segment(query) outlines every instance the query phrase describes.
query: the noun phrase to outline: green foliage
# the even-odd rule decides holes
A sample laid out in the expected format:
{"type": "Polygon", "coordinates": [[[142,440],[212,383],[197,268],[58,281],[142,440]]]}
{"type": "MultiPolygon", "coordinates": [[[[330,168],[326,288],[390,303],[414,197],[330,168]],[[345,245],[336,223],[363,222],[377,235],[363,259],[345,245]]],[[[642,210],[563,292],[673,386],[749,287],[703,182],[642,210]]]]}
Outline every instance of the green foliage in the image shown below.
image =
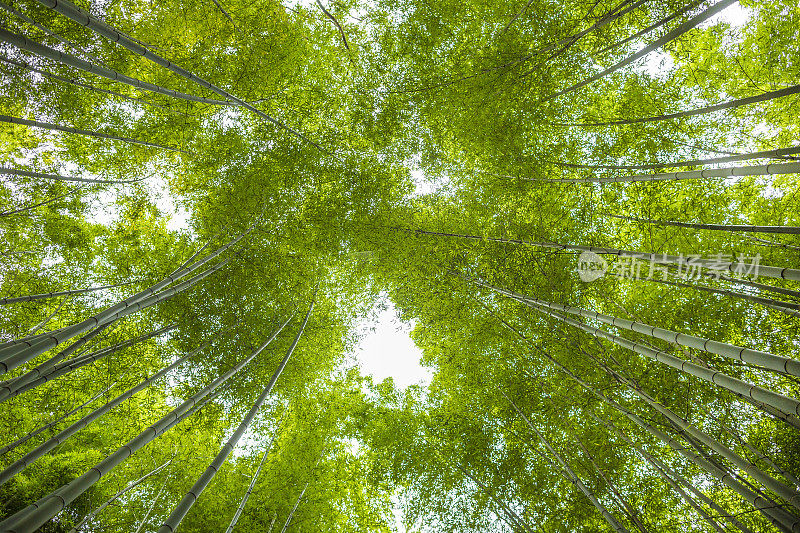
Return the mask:
{"type": "MultiPolygon", "coordinates": [[[[799,8],[792,2],[743,1],[746,23],[712,22],[687,32],[663,47],[661,68],[636,63],[562,97],[552,95],[623,59],[703,9],[697,6],[638,38],[626,39],[686,7],[683,2],[538,1],[514,3],[383,1],[288,5],[272,0],[235,0],[143,3],[128,1],[79,5],[166,58],[253,105],[274,123],[238,105],[210,105],[146,92],[2,45],[0,113],[181,148],[180,152],[13,124],[0,124],[0,166],[76,178],[136,182],[88,184],[7,174],[0,183],[0,299],[121,284],[113,288],[0,305],[0,350],[29,335],[55,334],[167,279],[167,288],[214,268],[208,276],[170,297],[115,321],[66,362],[164,327],[174,328],[2,399],[3,446],[56,422],[0,456],[3,469],[87,414],[197,348],[190,360],[76,433],[0,487],[0,515],[5,519],[83,474],[250,354],[288,319],[279,336],[193,414],[151,442],[67,505],[42,531],[68,531],[133,480],[167,464],[92,518],[81,531],[154,531],[209,464],[269,381],[312,301],[315,309],[289,363],[254,423],[180,525],[180,532],[225,531],[267,447],[267,459],[235,531],[397,531],[394,513],[401,513],[405,531],[510,531],[589,532],[610,530],[601,507],[630,531],[712,531],[704,512],[732,531],[729,514],[753,531],[775,530],[766,517],[698,463],[687,460],[623,414],[628,410],[796,515],[798,511],[710,447],[690,439],[634,391],[638,389],[787,486],[800,476],[798,422],[709,383],[598,338],[501,294],[497,289],[796,359],[798,315],[798,283],[759,277],[760,286],[709,277],[668,283],[608,275],[589,284],[579,280],[576,245],[686,256],[759,257],[761,264],[798,269],[798,236],[675,227],[658,220],[725,225],[800,226],[800,183],[795,175],[605,183],[547,182],[676,170],[674,162],[794,146],[800,129],[796,95],[691,117],[608,126],[591,123],[656,117],[797,85],[799,8]],[[349,363],[358,325],[387,294],[404,319],[415,323],[412,337],[435,372],[429,387],[397,388],[391,379],[376,384],[349,363]],[[701,513],[672,486],[682,479],[715,502],[715,509],[686,487],[701,513]],[[204,257],[210,261],[178,280],[176,271],[204,257]],[[571,470],[599,503],[595,504],[571,481],[571,470]],[[741,295],[771,298],[779,309],[741,295]],[[667,465],[670,480],[647,457],[667,465]]],[[[184,93],[221,100],[221,95],[140,57],[41,5],[28,0],[13,5],[53,33],[3,11],[2,27],[124,75],[184,93]]],[[[602,327],[627,339],[792,398],[800,396],[798,378],[631,331],[602,327]]],[[[47,375],[47,361],[78,336],[4,374],[0,394],[32,371],[47,375]]],[[[612,272],[626,264],[624,253],[604,255],[612,272]]]]}

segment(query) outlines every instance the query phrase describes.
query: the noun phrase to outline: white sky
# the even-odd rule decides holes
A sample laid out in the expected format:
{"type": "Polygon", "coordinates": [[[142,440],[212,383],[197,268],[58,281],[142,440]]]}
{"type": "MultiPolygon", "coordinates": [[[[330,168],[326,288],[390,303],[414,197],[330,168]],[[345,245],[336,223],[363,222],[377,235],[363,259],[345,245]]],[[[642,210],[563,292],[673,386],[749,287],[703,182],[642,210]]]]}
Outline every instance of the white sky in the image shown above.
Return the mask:
{"type": "Polygon", "coordinates": [[[372,376],[375,383],[381,382],[388,377],[392,377],[396,386],[404,388],[413,384],[429,385],[432,375],[432,369],[420,366],[421,351],[409,337],[414,325],[400,320],[393,305],[387,300],[387,308],[379,313],[375,320],[365,320],[359,327],[360,331],[370,330],[357,345],[355,349],[355,357],[363,374],[372,376]]]}

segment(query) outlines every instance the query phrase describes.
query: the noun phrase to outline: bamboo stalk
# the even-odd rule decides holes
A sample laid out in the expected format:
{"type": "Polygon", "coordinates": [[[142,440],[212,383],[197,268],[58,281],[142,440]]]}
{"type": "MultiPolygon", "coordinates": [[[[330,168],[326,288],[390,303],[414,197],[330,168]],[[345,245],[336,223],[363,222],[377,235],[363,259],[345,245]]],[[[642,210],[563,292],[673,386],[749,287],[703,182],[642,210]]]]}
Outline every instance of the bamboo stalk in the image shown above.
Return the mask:
{"type": "Polygon", "coordinates": [[[293,342],[261,394],[226,443],[218,453],[212,462],[174,509],[159,529],[157,533],[171,533],[175,531],[183,519],[227,459],[271,392],[281,374],[300,339],[314,306],[313,301],[293,342]]]}
{"type": "Polygon", "coordinates": [[[288,321],[287,319],[270,338],[247,357],[198,392],[193,395],[131,440],[91,468],[87,472],[31,505],[9,517],[0,523],[0,529],[12,530],[16,533],[32,533],[62,510],[70,503],[134,453],[169,429],[190,414],[192,408],[206,396],[210,394],[231,377],[236,374],[254,358],[277,336],[288,321]]]}
{"type": "Polygon", "coordinates": [[[64,53],[31,40],[23,36],[12,33],[0,27],[0,41],[11,44],[20,49],[51,60],[91,73],[144,90],[180,99],[213,105],[231,106],[230,102],[215,100],[194,96],[139,80],[119,73],[115,71],[78,58],[70,54],[64,53]]]}
{"type": "Polygon", "coordinates": [[[164,58],[102,21],[67,0],[36,0],[41,4],[67,17],[90,30],[140,56],[204,87],[240,106],[244,107],[261,118],[287,131],[304,141],[314,146],[321,151],[326,152],[321,147],[302,134],[298,132],[274,118],[264,113],[245,101],[164,58]]]}
{"type": "Polygon", "coordinates": [[[0,486],[8,481],[35,461],[61,444],[67,439],[135,394],[147,388],[153,383],[205,348],[207,344],[183,356],[157,373],[124,392],[105,404],[92,411],[28,453],[24,456],[10,465],[0,473],[0,486]]]}
{"type": "Polygon", "coordinates": [[[712,224],[690,223],[674,221],[648,219],[604,213],[604,215],[614,218],[631,222],[636,222],[656,225],[709,230],[735,232],[748,232],[765,233],[788,234],[800,234],[800,227],[796,226],[771,226],[751,225],[729,224],[712,224]]]}
{"type": "Polygon", "coordinates": [[[573,85],[567,88],[557,92],[545,98],[542,102],[546,102],[561,96],[571,93],[624,67],[677,38],[736,2],[736,0],[721,0],[712,6],[708,7],[699,14],[684,22],[647,46],[640,51],[633,54],[612,66],[573,85]]]}
{"type": "Polygon", "coordinates": [[[22,125],[55,131],[70,133],[92,137],[119,141],[148,147],[165,149],[166,150],[180,152],[186,154],[192,154],[190,152],[177,148],[121,136],[117,136],[95,131],[77,128],[39,121],[26,119],[4,115],[0,115],[0,122],[22,125]]]}

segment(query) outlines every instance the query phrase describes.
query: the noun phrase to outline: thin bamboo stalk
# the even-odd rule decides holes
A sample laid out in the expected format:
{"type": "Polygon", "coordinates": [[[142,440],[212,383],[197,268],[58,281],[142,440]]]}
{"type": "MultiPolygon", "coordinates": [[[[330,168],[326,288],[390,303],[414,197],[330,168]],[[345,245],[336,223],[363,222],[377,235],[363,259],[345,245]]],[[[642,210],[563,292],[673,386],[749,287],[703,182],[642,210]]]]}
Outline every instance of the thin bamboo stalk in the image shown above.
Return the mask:
{"type": "Polygon", "coordinates": [[[800,85],[794,85],[777,90],[765,92],[761,94],[743,98],[735,99],[703,107],[685,111],[654,116],[632,119],[625,119],[601,122],[575,123],[553,123],[553,125],[576,127],[596,127],[622,125],[636,124],[656,122],[701,115],[728,109],[733,109],[747,105],[760,102],[767,101],[792,95],[800,92],[800,85]]]}
{"type": "MultiPolygon", "coordinates": [[[[667,280],[661,280],[653,278],[646,281],[707,292],[714,294],[719,294],[754,302],[791,316],[796,316],[800,317],[800,304],[790,302],[786,302],[725,289],[721,289],[702,285],[695,285],[667,280]]],[[[615,273],[611,273],[611,275],[621,278],[625,277],[615,273]]]]}
{"type": "Polygon", "coordinates": [[[656,361],[661,362],[676,369],[709,382],[736,393],[753,398],[785,413],[794,414],[800,413],[800,401],[742,381],[715,370],[697,365],[683,360],[666,353],[628,340],[548,311],[540,308],[540,311],[566,323],[579,328],[599,338],[603,338],[623,347],[656,361]]]}
{"type": "Polygon", "coordinates": [[[650,533],[644,524],[638,517],[638,513],[621,493],[612,480],[597,463],[592,455],[584,443],[577,436],[573,436],[581,449],[590,462],[593,468],[608,486],[616,498],[619,503],[626,512],[630,519],[642,533],[650,533]]]}
{"type": "Polygon", "coordinates": [[[592,178],[522,178],[514,176],[496,175],[500,177],[544,183],[610,183],[633,182],[665,181],[712,178],[724,178],[748,176],[781,175],[800,173],[800,163],[794,162],[792,163],[774,163],[770,164],[685,171],[668,172],[649,174],[639,174],[616,177],[592,178]]]}
{"type": "Polygon", "coordinates": [[[660,27],[674,19],[683,15],[703,3],[704,0],[695,0],[686,6],[672,14],[667,16],[652,24],[646,27],[640,31],[622,40],[608,46],[607,46],[592,55],[596,56],[623,45],[648,33],[660,27]]]}
{"type": "Polygon", "coordinates": [[[82,404],[54,420],[42,426],[0,449],[0,455],[3,455],[34,437],[66,419],[70,416],[76,413],[95,401],[113,387],[113,383],[82,404]]]}
{"type": "Polygon", "coordinates": [[[185,516],[227,459],[271,392],[281,374],[300,339],[314,306],[312,302],[298,332],[286,354],[273,374],[269,382],[242,421],[212,462],[174,509],[159,529],[157,533],[171,533],[175,531],[185,516]]]}
{"type": "Polygon", "coordinates": [[[128,184],[142,181],[147,178],[141,178],[133,180],[107,180],[66,176],[58,175],[5,167],[0,167],[0,174],[14,175],[28,177],[61,181],[76,182],[94,184],[128,184]]]}
{"type": "Polygon", "coordinates": [[[712,224],[690,223],[662,220],[656,220],[625,216],[605,213],[604,215],[614,218],[631,222],[636,222],[656,225],[709,230],[735,232],[748,232],[765,233],[788,234],[800,234],[800,227],[794,226],[771,226],[728,224],[712,224]]]}
{"type": "Polygon", "coordinates": [[[775,507],[772,503],[752,491],[736,480],[726,472],[691,451],[671,437],[659,430],[651,426],[632,413],[625,413],[627,417],[637,425],[704,470],[740,495],[758,509],[774,523],[782,526],[793,533],[800,533],[800,518],[789,513],[779,507],[775,507]]]}
{"type": "Polygon", "coordinates": [[[31,40],[23,36],[15,34],[0,27],[0,41],[10,44],[20,49],[45,58],[91,73],[141,89],[179,99],[214,105],[229,106],[230,102],[215,100],[194,96],[139,80],[119,73],[115,71],[78,58],[70,54],[64,53],[31,40]]]}
{"type": "Polygon", "coordinates": [[[66,193],[49,199],[8,211],[0,212],[0,217],[3,217],[21,213],[34,210],[34,209],[53,203],[79,191],[79,190],[86,185],[80,185],[66,193]]]}
{"type": "Polygon", "coordinates": [[[308,482],[307,482],[301,492],[297,499],[293,508],[288,516],[286,521],[282,529],[281,528],[281,533],[285,533],[285,532],[289,525],[293,516],[296,511],[303,496],[309,484],[308,482]]]}
{"type": "Polygon", "coordinates": [[[172,459],[170,459],[160,466],[128,484],[116,493],[97,508],[83,518],[76,526],[71,529],[68,533],[77,533],[84,525],[121,496],[145,481],[165,468],[171,463],[172,459]]]}
{"type": "Polygon", "coordinates": [[[707,165],[743,161],[755,159],[763,159],[782,158],[788,156],[800,154],[800,147],[787,147],[785,148],[762,151],[745,154],[728,155],[712,158],[686,160],[674,162],[654,163],[631,165],[599,164],[585,164],[567,163],[555,161],[545,161],[559,167],[582,169],[603,169],[626,170],[649,170],[673,167],[707,165]]]}
{"type": "Polygon", "coordinates": [[[0,115],[0,122],[22,125],[55,131],[75,134],[92,137],[125,142],[153,148],[157,148],[189,154],[190,152],[177,148],[121,136],[112,135],[90,130],[88,130],[39,121],[26,119],[4,115],[0,115]]]}
{"type": "Polygon", "coordinates": [[[28,331],[28,335],[34,334],[41,329],[43,329],[60,311],[65,304],[69,301],[70,297],[64,298],[54,311],[39,323],[37,324],[28,331]]]}
{"type": "Polygon", "coordinates": [[[276,439],[280,428],[277,428],[269,443],[265,449],[260,462],[256,470],[253,475],[247,490],[240,503],[230,523],[226,529],[226,533],[232,533],[233,530],[241,515],[252,492],[268,454],[276,439]]]}
{"type": "Polygon", "coordinates": [[[677,38],[736,2],[736,0],[722,0],[707,8],[697,15],[686,21],[681,24],[638,52],[631,55],[616,64],[569,87],[544,98],[543,103],[561,96],[571,93],[624,67],[677,38]]]}
{"type": "MultiPolygon", "coordinates": [[[[688,257],[634,251],[619,249],[578,245],[569,245],[547,242],[526,241],[515,239],[504,239],[472,235],[429,231],[418,229],[414,230],[396,227],[390,227],[396,230],[421,235],[441,236],[468,239],[486,242],[500,242],[514,244],[521,244],[559,250],[584,251],[594,252],[600,255],[612,255],[646,261],[656,264],[669,265],[685,265],[688,257]]],[[[752,273],[754,278],[760,276],[800,281],[800,270],[759,264],[756,273],[754,265],[744,265],[740,263],[700,258],[694,258],[693,265],[714,271],[714,275],[724,271],[739,272],[749,266],[754,270],[752,273]]],[[[746,284],[753,283],[743,279],[741,283],[746,284]]],[[[740,280],[725,278],[735,282],[740,280]]],[[[800,162],[797,169],[800,170],[800,162]]]]}
{"type": "Polygon", "coordinates": [[[70,437],[120,404],[137,393],[145,389],[207,346],[206,344],[183,356],[160,371],[119,395],[112,400],[94,410],[69,426],[10,465],[0,473],[0,486],[8,481],[31,464],[64,442],[70,437]]]}
{"type": "Polygon", "coordinates": [[[36,0],[41,4],[65,16],[111,41],[142,57],[206,88],[240,106],[244,107],[261,118],[289,132],[293,135],[325,152],[321,147],[302,134],[298,132],[274,118],[264,113],[245,101],[217,86],[197,76],[191,72],[154,53],[146,47],[80,8],[67,0],[36,0]]]}
{"type": "Polygon", "coordinates": [[[32,533],[61,511],[70,503],[134,453],[153,440],[161,435],[179,421],[184,420],[194,406],[244,367],[255,357],[277,336],[288,321],[288,319],[270,338],[247,357],[156,422],[82,475],[31,505],[9,517],[0,523],[0,530],[10,530],[16,533],[32,533]]]}
{"type": "Polygon", "coordinates": [[[39,23],[13,7],[8,5],[3,2],[0,2],[0,9],[12,14],[18,18],[38,29],[48,36],[53,38],[65,45],[71,48],[91,61],[106,66],[100,59],[85,51],[83,48],[59,35],[43,25],[39,23]]]}
{"type": "Polygon", "coordinates": [[[128,285],[139,282],[137,281],[130,281],[121,283],[109,285],[72,290],[47,293],[23,296],[6,298],[0,298],[0,305],[4,305],[22,302],[27,302],[35,300],[52,298],[60,296],[68,295],[83,294],[111,288],[114,288],[128,285]]]}
{"type": "Polygon", "coordinates": [[[533,431],[546,447],[551,455],[553,455],[572,481],[591,502],[613,529],[620,533],[629,533],[627,529],[621,524],[616,519],[608,510],[581,481],[580,479],[556,450],[552,446],[548,440],[543,435],[530,421],[514,402],[500,389],[500,393],[510,402],[514,409],[525,422],[528,427],[533,431]]]}

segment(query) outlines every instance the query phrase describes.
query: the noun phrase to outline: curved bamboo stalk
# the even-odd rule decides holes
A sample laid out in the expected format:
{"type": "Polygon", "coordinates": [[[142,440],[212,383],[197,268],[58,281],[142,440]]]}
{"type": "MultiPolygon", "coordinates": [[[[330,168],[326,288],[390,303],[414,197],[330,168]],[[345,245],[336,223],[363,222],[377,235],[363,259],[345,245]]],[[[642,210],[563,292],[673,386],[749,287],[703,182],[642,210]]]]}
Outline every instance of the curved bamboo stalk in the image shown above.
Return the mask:
{"type": "Polygon", "coordinates": [[[677,332],[603,314],[597,312],[531,298],[519,293],[499,288],[477,281],[477,284],[524,303],[599,321],[612,326],[636,332],[682,346],[693,348],[743,362],[758,365],[778,372],[800,377],[800,361],[792,358],[777,355],[696,336],[677,332]]]}
{"type": "Polygon", "coordinates": [[[623,125],[647,123],[663,121],[700,115],[728,109],[733,109],[751,104],[775,99],[800,93],[800,85],[794,85],[777,90],[765,92],[759,95],[736,99],[712,105],[685,111],[635,119],[625,119],[602,122],[578,123],[550,123],[553,125],[571,127],[597,127],[623,125]]]}
{"type": "Polygon", "coordinates": [[[568,49],[579,40],[591,32],[600,29],[644,4],[648,0],[639,0],[632,3],[626,0],[603,16],[598,19],[598,21],[586,29],[550,44],[541,49],[534,52],[521,60],[519,61],[527,61],[536,56],[552,52],[547,58],[520,75],[519,78],[523,78],[529,75],[546,63],[559,55],[568,49]],[[618,9],[626,5],[625,9],[618,9]]]}
{"type": "Polygon", "coordinates": [[[28,211],[31,211],[39,207],[44,206],[62,199],[74,193],[79,191],[85,185],[79,185],[78,187],[65,193],[55,197],[30,205],[4,212],[0,212],[0,217],[4,217],[28,211]]]}
{"type": "Polygon", "coordinates": [[[639,174],[617,177],[595,178],[544,178],[540,179],[526,178],[519,178],[511,176],[503,176],[513,179],[522,179],[528,181],[562,183],[610,183],[633,182],[662,181],[715,178],[724,178],[735,177],[796,174],[800,173],[800,161],[790,163],[776,163],[765,165],[759,165],[673,172],[646,174],[639,174]]]}
{"type": "Polygon", "coordinates": [[[65,126],[44,122],[3,115],[0,115],[0,122],[22,125],[55,131],[70,133],[92,137],[120,141],[127,143],[179,152],[186,154],[192,154],[190,152],[177,148],[126,137],[117,136],[95,131],[65,126]]]}
{"type": "Polygon", "coordinates": [[[32,438],[62,421],[81,410],[88,405],[92,403],[112,388],[114,384],[107,387],[91,398],[82,404],[58,418],[42,426],[0,449],[0,455],[3,455],[9,451],[26,442],[32,438]]]}
{"type": "Polygon", "coordinates": [[[800,154],[800,147],[787,147],[784,148],[762,151],[745,154],[728,155],[712,158],[687,160],[674,162],[656,163],[633,165],[591,164],[584,164],[566,163],[555,161],[544,161],[559,167],[581,169],[602,169],[625,170],[650,170],[674,167],[706,165],[743,161],[755,159],[771,159],[800,154]]]}
{"type": "MultiPolygon", "coordinates": [[[[602,255],[613,255],[621,257],[628,257],[657,264],[672,265],[682,265],[686,263],[686,257],[601,247],[518,240],[514,239],[503,239],[463,234],[435,232],[418,229],[408,229],[396,227],[391,227],[391,229],[422,235],[442,236],[469,239],[487,242],[501,242],[515,244],[522,244],[559,250],[584,251],[592,252],[602,255]]],[[[759,264],[758,272],[753,272],[754,278],[759,276],[800,281],[800,270],[759,264]]],[[[741,263],[719,261],[701,258],[696,258],[694,264],[700,267],[708,269],[713,266],[715,274],[722,271],[739,272],[743,268],[741,263]]],[[[797,163],[799,172],[800,170],[800,163],[797,163]]],[[[746,284],[748,280],[741,280],[746,284]]]]}
{"type": "Polygon", "coordinates": [[[85,178],[58,175],[54,174],[49,174],[6,167],[0,167],[0,174],[12,175],[61,181],[75,182],[95,184],[128,184],[143,181],[146,177],[133,180],[108,180],[85,178]]]}
{"type": "Polygon", "coordinates": [[[621,524],[616,519],[583,483],[562,457],[556,451],[545,437],[534,427],[530,421],[514,402],[499,388],[500,393],[510,402],[514,409],[525,422],[528,427],[536,434],[548,450],[550,454],[554,456],[564,470],[568,475],[573,484],[577,486],[591,502],[613,529],[619,533],[629,533],[627,529],[621,524]]]}
{"type": "Polygon", "coordinates": [[[772,233],[783,234],[800,234],[800,227],[796,226],[770,226],[750,225],[728,224],[711,224],[691,223],[663,220],[656,220],[625,216],[607,213],[602,215],[630,222],[636,222],[649,224],[687,228],[713,230],[719,231],[738,232],[772,233]]]}
{"type": "Polygon", "coordinates": [[[256,470],[253,475],[247,490],[240,503],[230,523],[226,529],[226,533],[232,533],[233,530],[241,515],[252,492],[268,454],[277,437],[280,428],[278,428],[265,449],[260,462],[256,470]]]}
{"type": "Polygon", "coordinates": [[[653,42],[641,50],[629,56],[616,64],[569,87],[544,98],[543,103],[561,96],[571,93],[593,82],[609,75],[650,53],[687,32],[706,20],[712,17],[726,8],[736,2],[736,0],[720,0],[719,2],[707,8],[697,15],[686,21],[653,42]]]}
{"type": "Polygon", "coordinates": [[[7,298],[0,298],[0,305],[4,305],[22,302],[27,302],[35,300],[52,298],[60,296],[68,295],[83,294],[91,292],[133,284],[139,281],[130,281],[117,284],[79,289],[47,293],[7,298]]]}
{"type": "MultiPolygon", "coordinates": [[[[548,61],[561,54],[590,32],[601,29],[606,26],[638,8],[649,0],[624,0],[619,4],[598,18],[596,22],[587,28],[579,32],[558,41],[535,53],[534,55],[539,55],[553,51],[553,52],[547,59],[548,61]],[[559,45],[560,49],[554,51],[559,45]]],[[[527,75],[526,72],[523,76],[527,75]]]]}
{"type": "MultiPolygon", "coordinates": [[[[582,380],[553,357],[536,344],[531,345],[546,358],[554,364],[569,377],[590,393],[608,405],[626,415],[630,413],[630,411],[582,380]]],[[[688,503],[720,533],[723,531],[703,509],[667,476],[660,472],[662,476],[684,499],[688,503]]],[[[684,484],[691,490],[723,515],[744,533],[753,533],[749,529],[742,525],[735,517],[725,512],[696,489],[695,487],[684,480],[684,484]]],[[[644,454],[636,445],[625,436],[621,435],[623,439],[627,441],[639,451],[644,454]]],[[[523,335],[516,330],[517,335],[526,341],[531,342],[523,335]]],[[[595,419],[608,426],[606,422],[591,414],[595,419]]],[[[745,397],[743,398],[757,403],[749,398],[745,397]]]]}
{"type": "MultiPolygon", "coordinates": [[[[531,344],[534,348],[570,378],[583,388],[606,404],[624,414],[630,412],[625,408],[581,379],[559,362],[551,355],[535,344],[531,344]]],[[[690,497],[668,476],[656,468],[657,473],[673,487],[685,501],[697,511],[699,515],[703,518],[719,533],[725,533],[725,530],[721,528],[705,510],[700,506],[690,497]]],[[[639,451],[644,452],[625,436],[620,435],[639,451]]],[[[589,413],[598,421],[608,426],[606,422],[600,419],[592,413],[589,413]]],[[[530,342],[530,339],[525,338],[520,332],[516,333],[525,341],[530,342]]],[[[752,533],[750,530],[742,529],[743,533],[752,533]]],[[[734,518],[728,517],[733,522],[739,522],[734,518]]],[[[694,491],[693,485],[688,487],[694,491]]]]}
{"type": "MultiPolygon", "coordinates": [[[[660,280],[653,278],[645,281],[691,289],[738,298],[754,302],[786,314],[792,316],[796,316],[800,317],[800,304],[790,302],[786,302],[725,289],[721,289],[700,285],[695,285],[667,280],[660,280]]],[[[624,277],[615,273],[611,273],[611,275],[624,279],[624,277]]]]}
{"type": "Polygon", "coordinates": [[[254,358],[277,336],[288,321],[287,319],[270,338],[247,357],[198,392],[193,395],[131,440],[91,468],[87,472],[48,495],[4,520],[0,525],[0,531],[4,528],[18,533],[31,533],[47,522],[76,498],[82,494],[118,465],[144,446],[184,419],[189,415],[197,404],[245,366],[254,358]]]}
{"type": "MultiPolygon", "coordinates": [[[[625,408],[581,379],[536,344],[531,344],[534,348],[577,384],[609,406],[625,414],[630,412],[625,408]]],[[[706,520],[718,533],[726,533],[701,506],[690,497],[667,475],[656,467],[656,472],[672,486],[686,502],[696,510],[700,516],[706,520]]],[[[683,483],[693,492],[730,521],[744,533],[754,533],[740,523],[735,517],[727,513],[697,490],[694,486],[684,480],[683,483]]],[[[645,459],[649,461],[645,452],[623,434],[619,435],[640,452],[645,459]]],[[[522,340],[531,343],[529,339],[520,332],[511,328],[522,340]]],[[[592,417],[608,427],[605,421],[590,413],[592,417]]],[[[503,320],[490,309],[490,313],[496,318],[503,320]]],[[[613,430],[619,431],[614,426],[613,430]]]]}
{"type": "Polygon", "coordinates": [[[221,467],[227,459],[271,392],[281,374],[300,339],[314,306],[312,302],[298,332],[286,354],[273,374],[263,391],[227,442],[218,453],[212,462],[174,509],[159,529],[157,533],[171,533],[175,531],[185,516],[221,467]]]}
{"type": "Polygon", "coordinates": [[[80,59],[70,54],[64,53],[31,40],[23,36],[12,33],[0,27],[0,41],[10,44],[20,49],[48,59],[91,73],[144,90],[180,99],[213,105],[233,105],[229,102],[194,96],[139,80],[119,73],[113,70],[80,59]]]}
{"type": "Polygon", "coordinates": [[[159,329],[96,351],[73,358],[59,364],[52,359],[45,362],[23,375],[0,384],[0,402],[28,391],[44,383],[68,373],[76,369],[95,362],[100,359],[108,356],[142,341],[156,337],[175,329],[177,325],[171,325],[159,329]]]}
{"type": "Polygon", "coordinates": [[[97,508],[83,518],[76,526],[71,529],[68,533],[77,533],[87,522],[93,518],[122,495],[131,490],[152,476],[156,474],[168,466],[172,462],[171,458],[160,466],[141,477],[131,482],[112,496],[97,508]]]}
{"type": "Polygon", "coordinates": [[[119,395],[110,401],[89,413],[28,453],[23,457],[13,463],[0,473],[0,486],[4,483],[52,450],[92,422],[137,393],[147,388],[153,383],[205,348],[209,344],[205,344],[180,358],[160,371],[119,395]]]}
{"type": "Polygon", "coordinates": [[[259,110],[250,104],[219,87],[197,76],[191,72],[154,53],[146,47],[93,16],[67,0],[36,0],[41,4],[67,17],[90,30],[140,56],[204,87],[240,106],[244,107],[261,118],[289,132],[300,139],[314,146],[320,151],[325,152],[321,147],[297,131],[259,110]]]}
{"type": "Polygon", "coordinates": [[[350,47],[348,42],[343,28],[339,22],[323,5],[319,0],[315,0],[317,6],[321,9],[324,14],[337,28],[343,41],[344,46],[349,53],[350,51],[350,47]]]}
{"type": "Polygon", "coordinates": [[[796,509],[800,510],[800,493],[793,488],[788,487],[742,457],[726,446],[684,419],[662,404],[658,402],[641,390],[635,382],[623,377],[615,372],[611,371],[616,378],[626,385],[640,398],[665,417],[681,431],[686,433],[732,463],[738,468],[791,504],[796,509]]]}
{"type": "MultiPolygon", "coordinates": [[[[785,288],[744,279],[731,278],[720,274],[719,279],[730,283],[739,284],[757,289],[760,291],[772,292],[789,296],[796,298],[800,298],[800,291],[785,288]]],[[[707,273],[706,277],[716,277],[714,273],[707,273]]]]}

